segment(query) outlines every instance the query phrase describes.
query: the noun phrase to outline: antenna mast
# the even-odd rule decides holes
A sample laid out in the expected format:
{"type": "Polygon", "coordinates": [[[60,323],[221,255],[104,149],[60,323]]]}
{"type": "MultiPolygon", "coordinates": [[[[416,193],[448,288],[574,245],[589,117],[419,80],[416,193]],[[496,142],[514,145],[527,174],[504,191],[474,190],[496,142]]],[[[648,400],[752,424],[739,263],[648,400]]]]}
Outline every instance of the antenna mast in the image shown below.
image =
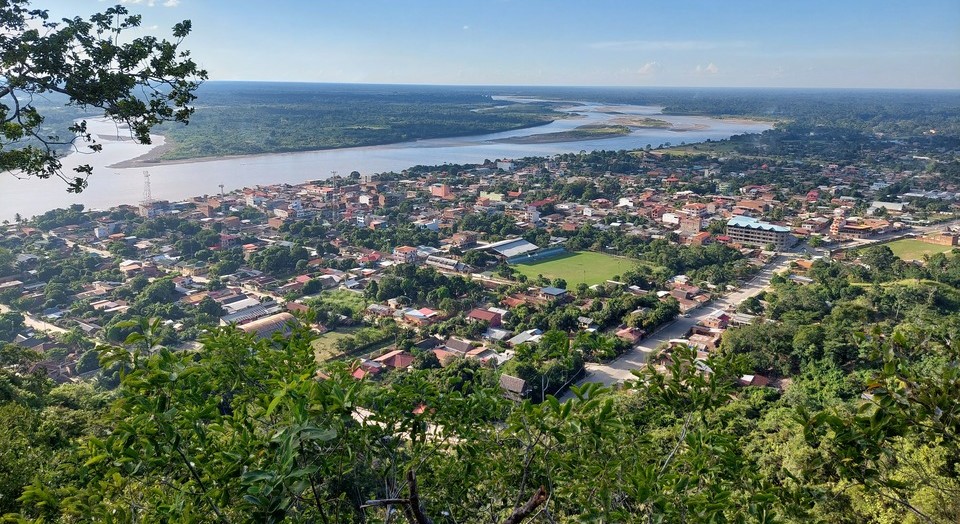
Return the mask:
{"type": "Polygon", "coordinates": [[[143,171],[144,183],[143,199],[142,204],[145,206],[149,206],[153,204],[152,194],[151,192],[150,175],[149,171],[143,171]]]}

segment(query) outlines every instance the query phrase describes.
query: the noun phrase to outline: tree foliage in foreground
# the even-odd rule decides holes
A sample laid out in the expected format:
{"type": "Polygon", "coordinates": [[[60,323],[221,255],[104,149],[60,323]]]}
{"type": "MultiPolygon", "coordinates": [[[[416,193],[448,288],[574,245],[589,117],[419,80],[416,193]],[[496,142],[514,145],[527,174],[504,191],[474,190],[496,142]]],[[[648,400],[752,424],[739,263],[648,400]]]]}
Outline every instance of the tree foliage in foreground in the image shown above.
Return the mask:
{"type": "MultiPolygon", "coordinates": [[[[12,512],[9,518],[54,521],[301,522],[736,522],[945,523],[958,521],[960,483],[957,400],[960,396],[957,291],[942,281],[903,278],[914,266],[873,269],[851,264],[817,262],[809,272],[815,283],[805,286],[780,279],[757,307],[774,331],[757,331],[751,340],[732,340],[703,362],[690,349],[674,349],[663,373],[649,369],[617,392],[591,384],[575,390],[565,403],[545,394],[542,402],[509,403],[498,390],[498,370],[466,359],[440,366],[423,358],[413,371],[391,373],[377,381],[353,379],[350,365],[338,363],[318,376],[307,332],[260,342],[229,328],[210,333],[197,352],[174,352],[160,346],[164,330],[158,322],[138,324],[124,346],[101,350],[104,385],[117,373],[119,386],[108,392],[53,385],[31,366],[39,357],[10,346],[0,354],[0,511],[12,512]],[[734,385],[746,371],[789,371],[784,390],[734,385]]],[[[551,367],[591,344],[584,336],[573,341],[550,334],[540,347],[518,349],[517,364],[551,367]]],[[[951,281],[950,262],[931,258],[928,276],[951,281]]]]}
{"type": "Polygon", "coordinates": [[[500,396],[494,369],[473,365],[411,371],[379,383],[354,380],[346,364],[317,376],[307,333],[296,330],[290,338],[258,341],[228,328],[209,334],[199,352],[173,352],[158,345],[159,323],[142,322],[124,347],[102,349],[104,368],[121,371],[120,387],[107,394],[66,385],[52,390],[39,375],[24,375],[29,356],[11,349],[4,353],[3,383],[11,385],[0,408],[0,445],[17,453],[1,453],[3,508],[9,520],[233,522],[581,522],[883,522],[882,514],[920,522],[951,522],[957,508],[948,495],[955,489],[956,351],[942,344],[900,336],[886,347],[888,362],[871,381],[873,404],[856,413],[838,401],[818,408],[808,395],[821,395],[825,378],[800,379],[784,397],[760,388],[735,389],[733,383],[744,370],[739,359],[726,357],[697,362],[693,351],[677,349],[665,373],[647,371],[620,393],[592,385],[574,389],[572,400],[514,404],[500,396]],[[945,366],[916,366],[903,358],[916,346],[937,355],[945,366]]]}
{"type": "Polygon", "coordinates": [[[594,384],[574,390],[574,399],[562,403],[550,395],[543,403],[513,404],[502,397],[490,369],[469,367],[411,372],[379,385],[353,379],[345,365],[318,379],[306,332],[295,332],[291,338],[254,342],[249,336],[225,329],[209,336],[199,353],[173,352],[156,345],[156,324],[143,323],[128,347],[106,350],[102,365],[122,369],[122,381],[104,421],[109,431],[84,435],[64,450],[60,467],[35,476],[18,500],[23,517],[51,520],[222,522],[356,522],[407,519],[412,522],[432,522],[699,521],[772,521],[777,513],[794,513],[791,495],[762,480],[738,445],[730,418],[719,413],[731,400],[733,379],[742,371],[728,361],[709,361],[713,374],[703,375],[694,364],[694,352],[678,351],[668,374],[645,373],[625,394],[615,394],[594,384]]]}
{"type": "Polygon", "coordinates": [[[21,177],[48,178],[55,175],[67,183],[69,191],[80,192],[85,188],[92,169],[88,164],[75,167],[76,174],[65,174],[58,156],[66,148],[78,148],[77,141],[87,144],[83,149],[97,153],[101,148],[84,120],[69,126],[70,137],[61,137],[44,125],[44,117],[38,106],[48,95],[65,97],[68,104],[83,110],[102,110],[104,116],[128,127],[132,138],[141,143],[150,143],[149,132],[154,125],[169,121],[187,123],[193,111],[194,92],[206,75],[180,46],[192,28],[189,21],[179,22],[172,29],[173,42],[150,36],[141,36],[124,43],[120,41],[141,25],[141,16],[129,14],[125,7],[118,5],[84,19],[80,17],[52,21],[47,10],[31,8],[29,0],[8,0],[0,4],[0,120],[4,121],[0,140],[0,169],[21,177]]]}

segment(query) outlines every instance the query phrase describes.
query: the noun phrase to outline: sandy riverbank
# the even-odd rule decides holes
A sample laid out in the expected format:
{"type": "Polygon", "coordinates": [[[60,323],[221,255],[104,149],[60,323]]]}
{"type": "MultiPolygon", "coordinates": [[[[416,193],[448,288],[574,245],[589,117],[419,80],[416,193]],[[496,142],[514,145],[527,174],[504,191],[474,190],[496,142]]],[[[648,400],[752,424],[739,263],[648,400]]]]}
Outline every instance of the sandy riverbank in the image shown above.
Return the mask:
{"type": "Polygon", "coordinates": [[[626,113],[624,111],[625,107],[635,110],[641,108],[645,109],[649,108],[649,113],[642,112],[640,116],[650,116],[663,114],[663,106],[637,106],[631,105],[627,106],[611,105],[599,106],[592,109],[592,111],[601,113],[618,115],[619,114],[635,114],[637,111],[630,111],[626,113]]]}
{"type": "Polygon", "coordinates": [[[671,127],[671,123],[664,120],[642,116],[625,115],[617,117],[611,120],[610,123],[616,125],[622,125],[630,127],[643,128],[658,128],[667,129],[671,127]]]}
{"type": "Polygon", "coordinates": [[[551,133],[512,137],[495,140],[492,142],[514,144],[543,144],[572,141],[595,140],[629,135],[631,131],[629,127],[622,125],[602,125],[587,125],[578,127],[571,130],[551,133]]]}
{"type": "Polygon", "coordinates": [[[765,124],[775,124],[784,120],[778,119],[768,119],[762,118],[734,117],[720,116],[718,117],[712,117],[717,119],[742,125],[752,125],[760,123],[765,124]]]}
{"type": "MultiPolygon", "coordinates": [[[[106,166],[108,169],[122,169],[146,167],[151,166],[203,161],[205,159],[187,159],[172,161],[160,160],[160,157],[173,149],[173,144],[167,139],[161,143],[154,146],[147,152],[133,158],[128,159],[106,166]]],[[[210,157],[205,160],[216,160],[218,157],[210,157]]]]}
{"type": "Polygon", "coordinates": [[[681,132],[702,131],[711,129],[710,125],[700,124],[674,124],[668,128],[670,131],[681,132]]]}

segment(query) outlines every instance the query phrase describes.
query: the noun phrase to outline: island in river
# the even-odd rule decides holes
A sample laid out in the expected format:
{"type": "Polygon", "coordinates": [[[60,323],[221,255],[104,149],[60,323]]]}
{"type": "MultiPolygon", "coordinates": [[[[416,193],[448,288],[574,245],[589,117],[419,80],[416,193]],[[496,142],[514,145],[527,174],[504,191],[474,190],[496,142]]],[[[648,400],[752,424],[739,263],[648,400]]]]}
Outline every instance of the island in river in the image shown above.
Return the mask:
{"type": "Polygon", "coordinates": [[[518,144],[536,144],[585,140],[594,140],[629,135],[631,131],[630,127],[623,125],[615,125],[594,124],[579,126],[571,130],[498,139],[496,142],[518,144]]]}
{"type": "MultiPolygon", "coordinates": [[[[594,140],[630,135],[633,129],[671,129],[675,131],[684,131],[696,129],[704,129],[703,125],[675,125],[664,120],[642,116],[633,115],[615,116],[609,123],[582,125],[570,130],[547,133],[543,133],[499,139],[497,142],[517,144],[538,144],[558,142],[594,140]]],[[[622,113],[604,111],[603,114],[616,115],[622,115],[622,113]]]]}

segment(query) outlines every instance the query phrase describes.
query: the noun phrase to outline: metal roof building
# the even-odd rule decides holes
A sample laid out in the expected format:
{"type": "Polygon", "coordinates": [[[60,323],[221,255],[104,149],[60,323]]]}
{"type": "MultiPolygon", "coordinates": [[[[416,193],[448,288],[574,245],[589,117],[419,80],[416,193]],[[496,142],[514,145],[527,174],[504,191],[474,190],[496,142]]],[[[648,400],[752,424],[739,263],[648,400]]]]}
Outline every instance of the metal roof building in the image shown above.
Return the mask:
{"type": "Polygon", "coordinates": [[[538,246],[527,241],[521,238],[514,238],[492,243],[476,248],[482,250],[489,250],[507,258],[511,258],[538,250],[538,246]]]}
{"type": "Polygon", "coordinates": [[[255,333],[258,339],[269,338],[276,332],[281,332],[285,334],[289,334],[296,319],[289,313],[283,312],[267,317],[259,319],[239,327],[243,331],[247,333],[255,333]]]}

